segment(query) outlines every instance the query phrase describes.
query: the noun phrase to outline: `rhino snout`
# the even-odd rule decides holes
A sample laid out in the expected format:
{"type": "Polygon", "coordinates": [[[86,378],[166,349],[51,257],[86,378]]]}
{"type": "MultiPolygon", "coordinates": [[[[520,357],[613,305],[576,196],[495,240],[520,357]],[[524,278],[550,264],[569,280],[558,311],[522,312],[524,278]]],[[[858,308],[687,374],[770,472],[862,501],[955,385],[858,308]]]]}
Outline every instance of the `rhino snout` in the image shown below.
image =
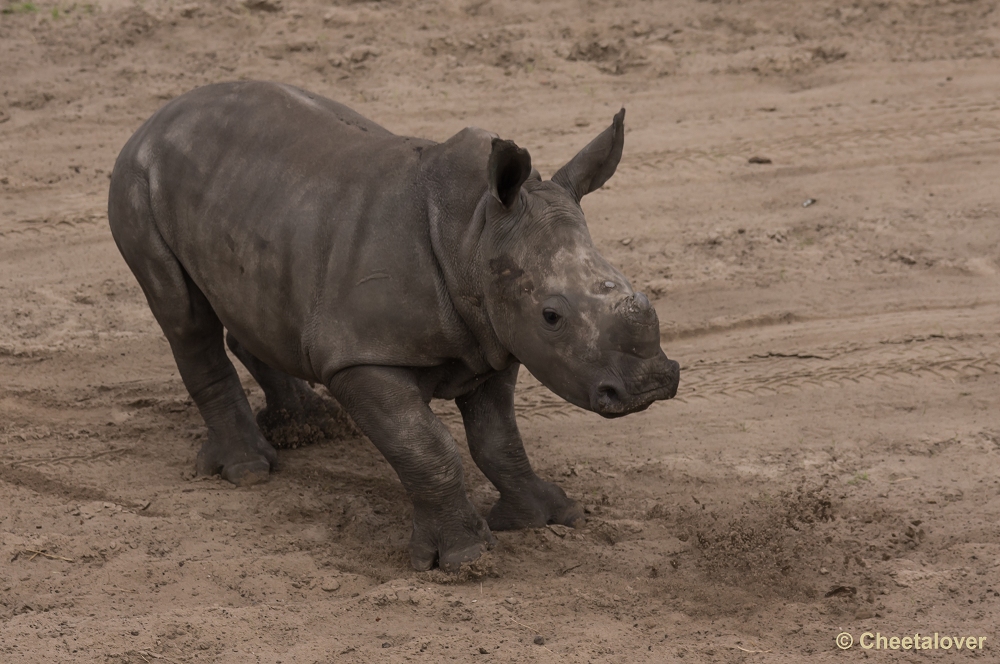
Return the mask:
{"type": "Polygon", "coordinates": [[[644,410],[655,401],[673,398],[676,394],[679,383],[679,363],[661,356],[663,364],[653,373],[629,385],[617,378],[607,377],[597,383],[590,393],[591,410],[607,418],[613,418],[644,410]]]}

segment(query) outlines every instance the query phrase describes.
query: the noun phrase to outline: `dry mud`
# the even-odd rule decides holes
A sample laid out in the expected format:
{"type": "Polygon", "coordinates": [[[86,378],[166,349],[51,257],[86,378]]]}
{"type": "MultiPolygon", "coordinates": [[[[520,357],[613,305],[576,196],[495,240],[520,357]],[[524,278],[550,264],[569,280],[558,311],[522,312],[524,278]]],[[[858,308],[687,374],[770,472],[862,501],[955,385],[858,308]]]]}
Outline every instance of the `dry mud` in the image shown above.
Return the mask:
{"type": "MultiPolygon", "coordinates": [[[[386,2],[98,0],[92,4],[0,3],[0,566],[0,659],[4,662],[697,662],[1000,659],[1000,163],[1000,15],[995,1],[642,2],[443,0],[386,2]],[[166,344],[106,228],[107,175],[124,140],[164,101],[199,84],[238,78],[276,79],[343,101],[397,132],[442,140],[469,124],[489,128],[527,148],[546,177],[602,129],[622,103],[628,110],[625,154],[615,179],[583,202],[596,244],[656,300],[665,348],[684,367],[678,398],[613,423],[566,405],[524,374],[518,400],[522,430],[539,473],[560,482],[591,513],[587,527],[502,533],[491,557],[458,579],[412,572],[406,562],[409,508],[393,471],[365,440],[331,440],[281,453],[281,467],[268,484],[245,489],[191,475],[203,427],[179,380],[166,344]],[[840,633],[985,635],[983,651],[840,651],[833,640],[840,633]]],[[[472,500],[486,510],[496,493],[466,458],[472,500]]],[[[464,445],[453,405],[435,406],[464,445]]],[[[261,407],[261,391],[247,378],[252,404],[261,407]]]]}

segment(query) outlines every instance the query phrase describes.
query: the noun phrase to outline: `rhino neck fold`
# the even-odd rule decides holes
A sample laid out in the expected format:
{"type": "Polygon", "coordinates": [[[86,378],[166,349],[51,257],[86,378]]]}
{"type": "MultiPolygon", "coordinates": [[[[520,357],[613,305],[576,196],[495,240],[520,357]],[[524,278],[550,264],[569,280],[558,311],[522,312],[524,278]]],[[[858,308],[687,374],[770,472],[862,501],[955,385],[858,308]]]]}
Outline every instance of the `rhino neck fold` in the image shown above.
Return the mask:
{"type": "Polygon", "coordinates": [[[484,281],[486,270],[483,255],[482,238],[485,231],[487,201],[491,199],[488,190],[486,169],[495,135],[479,128],[471,127],[462,130],[446,141],[424,151],[421,161],[432,247],[452,303],[458,316],[478,345],[477,357],[463,358],[476,372],[492,370],[503,370],[514,360],[506,346],[497,335],[486,311],[484,281]]]}
{"type": "Polygon", "coordinates": [[[474,208],[463,215],[461,210],[464,206],[443,205],[432,196],[428,206],[432,247],[452,302],[458,315],[478,343],[481,357],[494,370],[501,370],[508,367],[514,358],[498,337],[489,318],[485,304],[482,276],[482,261],[480,239],[485,223],[485,205],[489,195],[484,186],[474,208]]]}

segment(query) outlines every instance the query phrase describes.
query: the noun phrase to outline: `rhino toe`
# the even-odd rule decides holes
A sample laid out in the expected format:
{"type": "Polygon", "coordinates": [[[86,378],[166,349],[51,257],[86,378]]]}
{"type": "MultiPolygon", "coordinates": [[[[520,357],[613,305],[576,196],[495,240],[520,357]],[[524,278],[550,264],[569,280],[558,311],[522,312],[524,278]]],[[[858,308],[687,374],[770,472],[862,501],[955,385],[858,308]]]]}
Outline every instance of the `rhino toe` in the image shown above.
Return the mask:
{"type": "Polygon", "coordinates": [[[264,482],[269,479],[270,465],[264,458],[252,461],[246,462],[224,467],[221,474],[224,479],[237,486],[248,486],[264,482]]]}
{"type": "Polygon", "coordinates": [[[496,545],[496,540],[487,523],[474,510],[457,524],[453,515],[443,514],[435,516],[444,518],[429,518],[415,514],[413,530],[410,546],[411,565],[418,571],[430,570],[436,564],[443,572],[458,573],[462,564],[476,560],[496,545]]]}
{"type": "Polygon", "coordinates": [[[586,520],[583,509],[577,502],[571,500],[569,505],[568,505],[557,513],[550,523],[563,525],[575,528],[583,527],[586,523],[586,520]]]}
{"type": "Polygon", "coordinates": [[[493,544],[486,542],[476,542],[467,546],[457,549],[453,549],[442,554],[439,558],[438,565],[441,570],[450,573],[459,573],[462,563],[471,562],[478,559],[488,550],[493,549],[493,544]]]}
{"type": "Polygon", "coordinates": [[[538,480],[532,488],[513,494],[505,492],[492,508],[488,517],[488,522],[492,530],[500,531],[542,527],[549,524],[559,524],[576,528],[584,525],[586,521],[582,507],[574,500],[569,498],[561,488],[554,484],[538,480]]]}
{"type": "Polygon", "coordinates": [[[238,486],[248,486],[266,481],[277,458],[276,450],[261,436],[257,432],[249,442],[242,439],[225,441],[214,440],[211,436],[199,452],[196,465],[198,475],[209,475],[220,474],[222,478],[238,486]]]}

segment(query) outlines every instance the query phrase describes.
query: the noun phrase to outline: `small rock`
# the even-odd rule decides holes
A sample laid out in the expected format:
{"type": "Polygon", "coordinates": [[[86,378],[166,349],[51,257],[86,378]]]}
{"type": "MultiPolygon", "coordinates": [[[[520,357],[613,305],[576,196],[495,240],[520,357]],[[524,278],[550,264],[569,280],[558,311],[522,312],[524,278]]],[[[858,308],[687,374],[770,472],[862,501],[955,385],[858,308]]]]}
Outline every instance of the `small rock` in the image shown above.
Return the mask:
{"type": "Polygon", "coordinates": [[[308,40],[298,40],[287,43],[285,47],[288,52],[310,52],[316,50],[318,46],[316,42],[308,40]]]}
{"type": "Polygon", "coordinates": [[[323,17],[324,24],[331,27],[345,27],[354,24],[358,22],[358,16],[354,13],[339,7],[335,7],[327,11],[323,17]]]}
{"type": "Polygon", "coordinates": [[[543,646],[546,642],[544,637],[540,635],[536,635],[533,640],[533,643],[536,645],[543,646]]]}
{"type": "Polygon", "coordinates": [[[632,237],[627,237],[629,238],[625,238],[620,241],[622,245],[627,246],[632,243],[632,237]]]}
{"type": "Polygon", "coordinates": [[[802,203],[802,207],[806,208],[811,206],[818,202],[817,201],[817,200],[812,198],[808,198],[802,203]]]}
{"type": "Polygon", "coordinates": [[[660,279],[655,279],[649,282],[646,287],[646,293],[654,298],[664,295],[669,290],[670,282],[665,278],[658,278],[660,279]]]}
{"type": "Polygon", "coordinates": [[[354,63],[360,63],[370,59],[377,58],[381,53],[378,49],[368,46],[360,46],[349,51],[346,55],[349,60],[354,63]]]}
{"type": "Polygon", "coordinates": [[[846,586],[840,585],[834,587],[823,596],[827,598],[838,596],[847,596],[854,597],[857,593],[857,588],[853,586],[846,586]]]}
{"type": "Polygon", "coordinates": [[[375,591],[369,594],[370,601],[377,606],[386,606],[395,602],[398,601],[398,594],[391,588],[384,590],[376,589],[375,591]]]}
{"type": "Polygon", "coordinates": [[[283,7],[281,0],[244,0],[243,5],[248,9],[252,11],[262,11],[270,13],[274,13],[280,11],[283,7]]]}
{"type": "Polygon", "coordinates": [[[547,528],[561,538],[567,537],[565,536],[572,531],[572,528],[564,525],[558,524],[549,524],[547,528]]]}
{"type": "Polygon", "coordinates": [[[772,160],[769,158],[761,156],[753,156],[747,161],[751,164],[771,164],[772,160]]]}
{"type": "Polygon", "coordinates": [[[336,578],[332,577],[327,577],[322,580],[321,586],[321,590],[328,592],[332,592],[336,591],[340,589],[341,585],[340,581],[336,578]]]}
{"type": "Polygon", "coordinates": [[[823,567],[821,567],[819,571],[821,575],[825,575],[829,574],[829,570],[827,568],[823,567]]]}
{"type": "Polygon", "coordinates": [[[486,648],[482,647],[480,647],[479,646],[478,651],[480,654],[488,654],[489,652],[486,648]]]}
{"type": "Polygon", "coordinates": [[[632,30],[632,34],[637,37],[645,36],[653,32],[653,27],[645,21],[640,21],[633,26],[632,30]]]}
{"type": "Polygon", "coordinates": [[[389,648],[391,647],[391,643],[387,642],[383,642],[382,644],[382,648],[384,649],[389,648]]]}

